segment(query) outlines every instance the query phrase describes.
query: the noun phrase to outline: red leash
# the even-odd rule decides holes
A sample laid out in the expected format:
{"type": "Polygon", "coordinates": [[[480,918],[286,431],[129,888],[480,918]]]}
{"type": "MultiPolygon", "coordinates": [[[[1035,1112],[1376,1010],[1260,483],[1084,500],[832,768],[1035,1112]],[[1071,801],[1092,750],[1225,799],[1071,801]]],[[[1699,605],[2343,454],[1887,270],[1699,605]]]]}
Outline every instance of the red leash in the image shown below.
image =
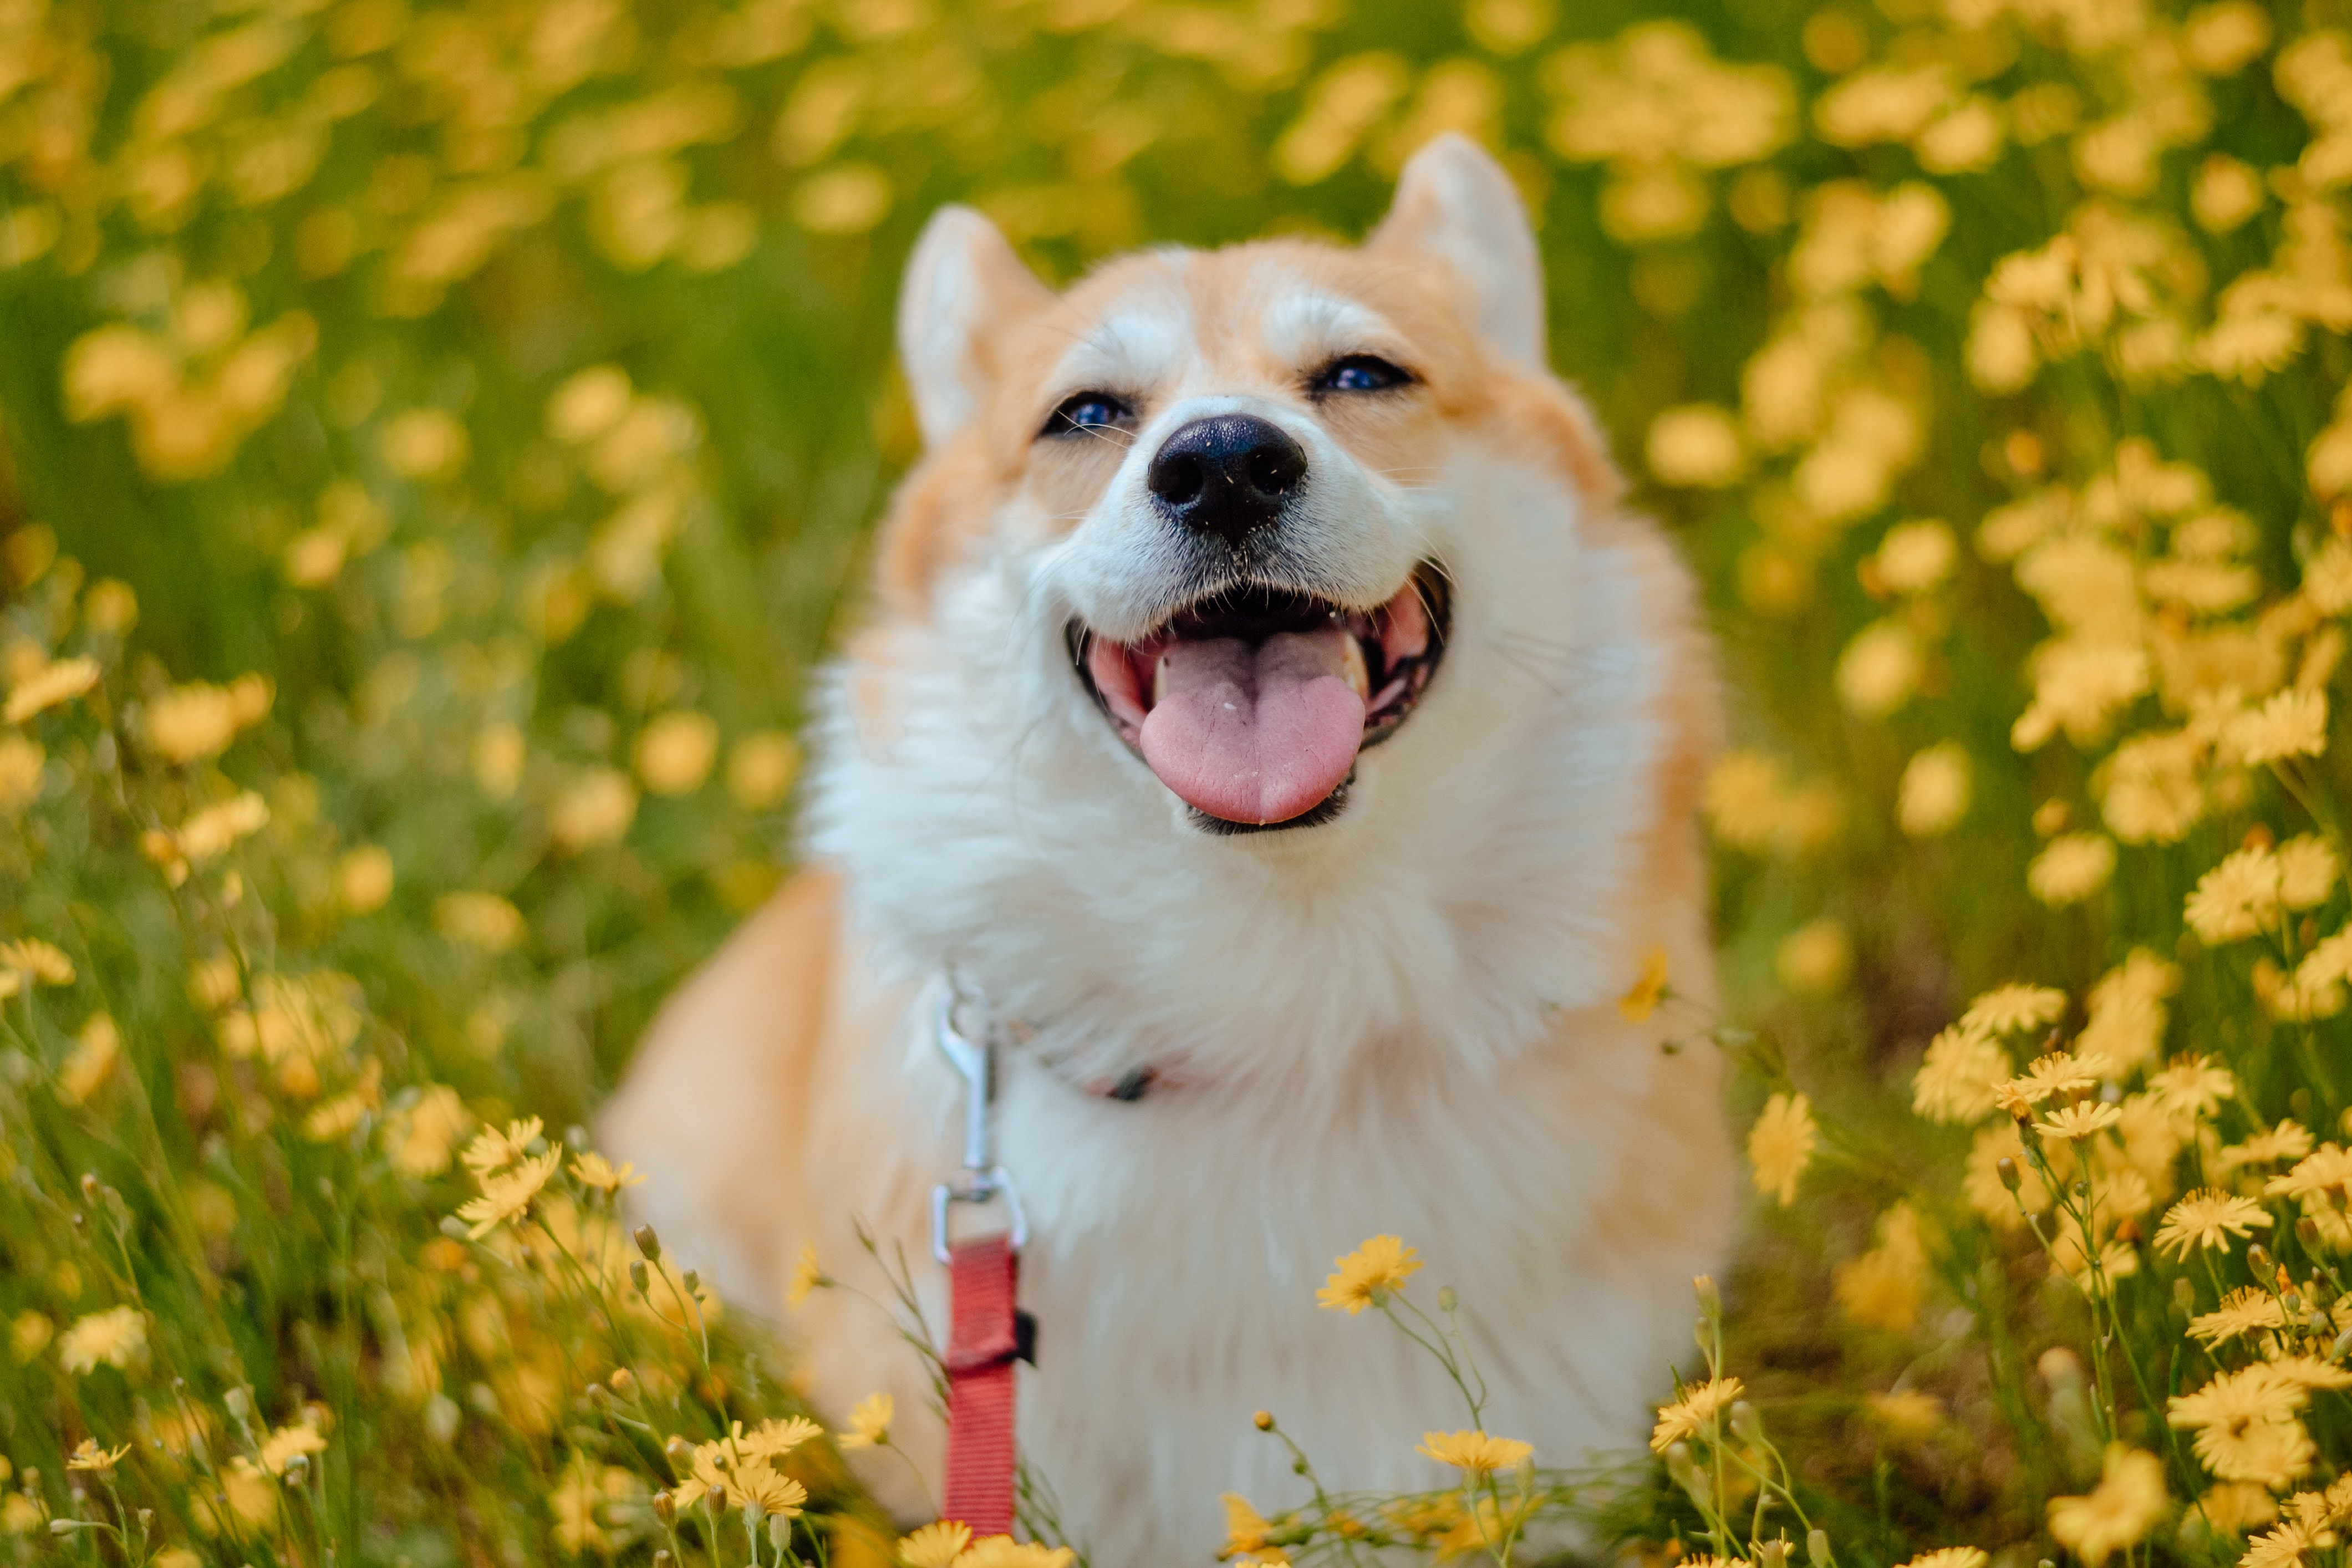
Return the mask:
{"type": "Polygon", "coordinates": [[[944,1364],[948,1384],[947,1468],[943,1518],[967,1525],[975,1538],[1011,1534],[1014,1523],[1017,1456],[1015,1361],[1029,1358],[1024,1317],[1017,1310],[1018,1252],[1027,1240],[1025,1217],[1008,1173],[990,1160],[989,1110],[993,1089],[992,1035],[976,1043],[962,1034],[954,1017],[959,994],[951,979],[937,1016],[939,1045],[968,1086],[962,1175],[933,1189],[931,1205],[932,1252],[950,1269],[950,1328],[944,1364]],[[948,1219],[952,1203],[986,1204],[1001,1194],[1006,1202],[1011,1230],[950,1246],[948,1219]]]}
{"type": "Polygon", "coordinates": [[[943,1516],[968,1525],[976,1538],[1012,1533],[1014,1513],[1015,1469],[1015,1363],[1021,1349],[1015,1303],[1019,1257],[1006,1236],[998,1235],[950,1247],[951,1328],[945,1364],[948,1380],[948,1449],[943,1516]]]}

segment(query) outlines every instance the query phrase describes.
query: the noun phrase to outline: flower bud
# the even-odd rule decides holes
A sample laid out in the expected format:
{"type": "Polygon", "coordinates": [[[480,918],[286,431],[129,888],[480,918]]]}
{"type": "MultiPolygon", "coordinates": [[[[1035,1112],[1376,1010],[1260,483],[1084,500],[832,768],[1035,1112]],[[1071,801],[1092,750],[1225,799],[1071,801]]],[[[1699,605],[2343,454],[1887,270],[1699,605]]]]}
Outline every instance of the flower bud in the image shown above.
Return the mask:
{"type": "Polygon", "coordinates": [[[2021,1184],[2021,1177],[2015,1160],[2011,1157],[2003,1156],[1996,1162],[1996,1169],[2002,1185],[2013,1194],[2020,1191],[2021,1184]]]}
{"type": "Polygon", "coordinates": [[[469,1239],[469,1232],[467,1226],[454,1215],[443,1216],[437,1227],[443,1236],[454,1240],[464,1241],[469,1239]]]}
{"type": "Polygon", "coordinates": [[[2307,1252],[2316,1252],[2320,1240],[2320,1232],[2316,1221],[2306,1215],[2297,1220],[2294,1228],[2294,1234],[2307,1252]]]}
{"type": "Polygon", "coordinates": [[[1729,1414],[1731,1430],[1741,1442],[1753,1446],[1762,1443],[1764,1433],[1759,1415],[1752,1404],[1745,1400],[1734,1402],[1729,1414]]]}
{"type": "Polygon", "coordinates": [[[789,1548],[792,1531],[791,1518],[780,1513],[769,1517],[767,1523],[771,1545],[778,1554],[778,1562],[782,1562],[789,1548]]]}
{"type": "Polygon", "coordinates": [[[285,1461],[284,1470],[287,1480],[297,1485],[303,1483],[310,1468],[310,1460],[307,1455],[298,1453],[290,1456],[285,1461]]]}
{"type": "Polygon", "coordinates": [[[699,1290],[699,1279],[698,1270],[688,1268],[682,1276],[682,1283],[685,1292],[690,1296],[698,1295],[699,1290]]]}
{"type": "Polygon", "coordinates": [[[1450,1314],[1457,1309],[1457,1300],[1454,1289],[1449,1284],[1439,1290],[1437,1298],[1437,1303],[1441,1311],[1450,1314]]]}
{"type": "Polygon", "coordinates": [[[93,1172],[86,1172],[80,1176],[79,1186],[85,1202],[97,1202],[100,1189],[100,1184],[93,1172]]]}
{"type": "Polygon", "coordinates": [[[1254,1426],[1260,1431],[1272,1431],[1275,1426],[1275,1418],[1270,1411],[1261,1409],[1255,1412],[1252,1418],[1254,1426]]]}
{"type": "Polygon", "coordinates": [[[658,1262],[661,1253],[660,1245],[655,1228],[649,1225],[642,1225],[633,1234],[633,1239],[645,1259],[650,1262],[658,1262]]]}
{"type": "Polygon", "coordinates": [[[1793,1546],[1784,1535],[1780,1539],[1757,1544],[1755,1557],[1758,1568],[1786,1568],[1793,1551],[1793,1546]]]}
{"type": "MultiPolygon", "coordinates": [[[[649,1504],[658,1521],[667,1526],[674,1521],[677,1510],[675,1498],[670,1490],[665,1489],[655,1491],[649,1500],[649,1504]]],[[[656,1552],[655,1560],[657,1568],[670,1568],[672,1555],[666,1549],[656,1552]]]]}
{"type": "Polygon", "coordinates": [[[647,1292],[649,1277],[646,1262],[642,1258],[630,1260],[628,1273],[632,1288],[641,1296],[647,1292]]]}
{"type": "Polygon", "coordinates": [[[621,1366],[614,1369],[608,1380],[610,1387],[614,1394],[624,1399],[633,1399],[636,1391],[636,1380],[628,1367],[621,1366]]]}
{"type": "Polygon", "coordinates": [[[1819,1527],[1809,1531],[1807,1538],[1808,1562],[1815,1568],[1828,1568],[1833,1562],[1827,1532],[1819,1527]]]}
{"type": "Polygon", "coordinates": [[[238,1386],[230,1388],[223,1396],[223,1404],[232,1418],[241,1423],[248,1419],[251,1412],[250,1395],[245,1388],[238,1386]]]}
{"type": "Polygon", "coordinates": [[[673,1463],[683,1465],[690,1462],[694,1451],[693,1445],[681,1436],[673,1435],[664,1445],[664,1452],[673,1463]]]}
{"type": "Polygon", "coordinates": [[[1717,1285],[1711,1275],[1703,1274],[1693,1278],[1694,1292],[1702,1313],[1710,1321],[1719,1318],[1722,1310],[1721,1298],[1717,1285]]]}

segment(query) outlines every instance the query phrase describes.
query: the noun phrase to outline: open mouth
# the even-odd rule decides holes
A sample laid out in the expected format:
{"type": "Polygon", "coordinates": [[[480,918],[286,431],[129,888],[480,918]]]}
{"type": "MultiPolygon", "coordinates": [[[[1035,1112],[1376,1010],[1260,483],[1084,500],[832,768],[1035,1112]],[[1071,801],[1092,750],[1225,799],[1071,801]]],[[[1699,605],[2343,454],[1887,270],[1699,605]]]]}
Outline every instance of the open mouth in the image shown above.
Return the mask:
{"type": "Polygon", "coordinates": [[[1360,752],[1393,733],[1417,705],[1443,655],[1451,602],[1444,576],[1434,563],[1423,563],[1387,603],[1361,610],[1295,591],[1250,586],[1195,602],[1134,643],[1115,643],[1074,622],[1069,631],[1074,663],[1106,715],[1167,787],[1193,808],[1205,826],[1223,831],[1310,825],[1336,815],[1360,752]]]}

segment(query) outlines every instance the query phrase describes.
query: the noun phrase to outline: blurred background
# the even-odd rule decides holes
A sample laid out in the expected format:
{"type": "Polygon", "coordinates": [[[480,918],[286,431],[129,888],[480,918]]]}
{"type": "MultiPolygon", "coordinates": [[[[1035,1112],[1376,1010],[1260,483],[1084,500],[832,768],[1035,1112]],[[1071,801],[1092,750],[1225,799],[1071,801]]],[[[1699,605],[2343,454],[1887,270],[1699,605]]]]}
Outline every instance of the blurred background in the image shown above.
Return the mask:
{"type": "MultiPolygon", "coordinates": [[[[2344,182],[2352,175],[2352,53],[2342,4],[2161,5],[2137,0],[1474,0],[1455,5],[1303,0],[499,0],[443,7],[385,0],[0,0],[0,681],[14,694],[86,656],[98,693],[0,743],[0,935],[58,942],[124,1024],[142,1092],[163,1109],[150,1178],[214,1158],[215,1099],[218,951],[311,977],[272,1006],[335,1041],[328,1080],[279,1071],[273,1095],[359,1095],[329,1141],[450,1085],[477,1117],[585,1121],[660,999],[789,868],[806,679],[859,611],[872,526],[918,449],[889,336],[899,266],[932,207],[975,203],[1055,282],[1127,246],[1363,232],[1420,142],[1458,130],[1500,154],[1540,226],[1557,367],[1594,402],[1642,507],[1664,520],[1705,581],[1738,742],[1707,789],[1739,1121],[1801,1085],[1812,1177],[1769,1181],[1733,1307],[1750,1383],[1811,1440],[1807,1471],[1873,1562],[1951,1521],[1997,1519],[1983,1544],[2034,1540],[2047,1495],[2097,1473],[2064,1425],[2065,1365],[2030,1371],[2065,1318],[1982,1139],[1913,1118],[1912,1070],[1969,995],[2012,978],[2084,989],[2137,943],[2184,957],[2183,896],[2248,834],[2332,825],[2346,779],[2333,759],[2269,773],[2215,739],[2243,701],[2336,684],[2352,521],[2344,182]],[[2070,527],[2096,549],[2033,554],[2070,527]],[[2151,745],[2108,749],[2126,714],[2151,745]]],[[[2198,1047],[2243,1049],[2244,1107],[2333,1129],[2334,1089],[2260,1055],[2294,1003],[2273,963],[2174,975],[2198,1047]]],[[[60,1193],[89,1158],[136,1163],[87,1111],[112,1068],[71,1009],[23,1026],[23,1072],[96,1074],[42,1117],[60,1193]]],[[[61,1321],[91,1302],[33,1278],[64,1234],[37,1205],[0,1223],[26,1314],[61,1321]]],[[[383,1190],[383,1234],[431,1236],[446,1152],[383,1190]]],[[[302,1293],[287,1286],[282,1345],[247,1344],[241,1377],[300,1364],[302,1293]]],[[[21,1408],[78,1410],[68,1384],[24,1384],[21,1408]]],[[[1676,1532],[1665,1501],[1622,1529],[1653,1542],[1676,1532]]]]}

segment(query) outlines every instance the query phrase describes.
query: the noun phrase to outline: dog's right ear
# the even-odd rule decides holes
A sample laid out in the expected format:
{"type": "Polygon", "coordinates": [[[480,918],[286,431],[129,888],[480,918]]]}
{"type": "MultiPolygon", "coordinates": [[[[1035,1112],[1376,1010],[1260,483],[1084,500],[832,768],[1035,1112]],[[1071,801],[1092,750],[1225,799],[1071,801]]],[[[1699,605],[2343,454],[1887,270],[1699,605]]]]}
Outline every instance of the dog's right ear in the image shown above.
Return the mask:
{"type": "Polygon", "coordinates": [[[933,214],[916,244],[905,271],[898,313],[900,356],[927,449],[938,450],[979,418],[1002,368],[992,351],[1004,327],[1045,306],[1053,298],[989,219],[968,206],[950,204],[933,214]]]}

